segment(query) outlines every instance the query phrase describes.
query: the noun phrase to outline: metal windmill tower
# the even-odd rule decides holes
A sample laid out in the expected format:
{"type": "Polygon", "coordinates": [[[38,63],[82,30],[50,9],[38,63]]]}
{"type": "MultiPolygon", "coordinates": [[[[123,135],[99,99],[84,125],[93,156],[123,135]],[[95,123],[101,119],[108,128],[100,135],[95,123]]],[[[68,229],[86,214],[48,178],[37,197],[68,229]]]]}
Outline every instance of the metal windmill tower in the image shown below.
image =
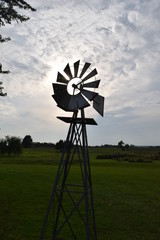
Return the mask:
{"type": "Polygon", "coordinates": [[[97,70],[90,70],[90,63],[85,63],[81,68],[80,61],[76,61],[73,66],[73,71],[70,67],[68,63],[64,70],[66,77],[59,72],[57,76],[57,83],[53,83],[54,94],[52,96],[56,102],[58,107],[68,112],[73,112],[72,117],[57,117],[61,120],[70,124],[65,144],[53,188],[41,233],[40,240],[49,239],[55,240],[70,239],[74,239],[79,240],[83,239],[90,240],[97,240],[96,226],[95,221],[92,186],[90,164],[87,138],[86,125],[98,125],[93,118],[85,118],[84,108],[88,107],[92,101],[93,103],[93,108],[103,117],[104,103],[104,97],[98,94],[95,90],[99,87],[100,80],[96,80],[97,70]]]}

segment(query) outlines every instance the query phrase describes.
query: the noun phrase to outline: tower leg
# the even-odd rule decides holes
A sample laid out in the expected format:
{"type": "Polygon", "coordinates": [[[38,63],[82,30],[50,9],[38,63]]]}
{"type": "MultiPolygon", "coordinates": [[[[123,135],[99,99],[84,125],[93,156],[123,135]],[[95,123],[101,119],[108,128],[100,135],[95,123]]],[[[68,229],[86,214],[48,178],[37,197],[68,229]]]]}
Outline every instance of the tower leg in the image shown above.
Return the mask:
{"type": "Polygon", "coordinates": [[[85,177],[84,183],[85,195],[85,200],[86,218],[86,239],[88,240],[92,239],[97,240],[97,236],[95,220],[94,208],[93,199],[92,183],[91,178],[90,162],[88,148],[87,134],[85,121],[84,109],[81,110],[82,126],[82,138],[83,144],[82,142],[83,150],[84,167],[85,177]],[[88,212],[91,211],[91,213],[88,212]]]}

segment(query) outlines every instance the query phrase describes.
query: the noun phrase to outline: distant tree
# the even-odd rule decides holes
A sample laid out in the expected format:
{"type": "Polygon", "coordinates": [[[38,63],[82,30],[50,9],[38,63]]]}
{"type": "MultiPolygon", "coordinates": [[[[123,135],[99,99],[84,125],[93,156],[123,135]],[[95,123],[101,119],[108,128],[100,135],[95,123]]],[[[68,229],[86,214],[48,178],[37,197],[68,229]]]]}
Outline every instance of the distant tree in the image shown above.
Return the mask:
{"type": "Polygon", "coordinates": [[[124,148],[126,149],[124,150],[129,150],[130,148],[129,144],[125,144],[124,148]]]}
{"type": "Polygon", "coordinates": [[[7,141],[4,139],[0,139],[0,153],[2,157],[7,151],[7,141]]]}
{"type": "Polygon", "coordinates": [[[24,148],[30,148],[32,145],[33,140],[32,139],[30,135],[26,135],[23,139],[22,144],[24,148]]]}
{"type": "Polygon", "coordinates": [[[22,146],[21,139],[18,137],[14,137],[6,136],[5,139],[1,139],[0,142],[0,150],[2,157],[6,152],[8,155],[9,156],[12,154],[18,155],[21,154],[22,150],[22,146]]]}
{"type": "Polygon", "coordinates": [[[20,138],[18,137],[11,136],[13,137],[6,136],[8,137],[6,137],[7,145],[7,152],[9,156],[13,153],[14,155],[18,155],[21,154],[22,150],[22,143],[20,138]]]}
{"type": "Polygon", "coordinates": [[[118,148],[121,148],[119,149],[124,150],[124,142],[121,140],[122,141],[118,142],[118,148]]]}
{"type": "Polygon", "coordinates": [[[20,138],[18,137],[11,137],[11,145],[12,153],[16,155],[20,155],[22,152],[22,142],[20,138]]]}
{"type": "Polygon", "coordinates": [[[129,144],[126,144],[121,140],[122,141],[118,142],[118,149],[119,147],[122,151],[129,150],[129,144]]]}
{"type": "Polygon", "coordinates": [[[61,150],[64,148],[65,141],[61,140],[58,140],[60,141],[56,143],[55,148],[61,150]]]}
{"type": "MultiPolygon", "coordinates": [[[[26,16],[18,13],[17,11],[18,9],[21,10],[21,9],[26,10],[36,11],[32,6],[25,1],[23,0],[0,0],[0,27],[7,25],[5,24],[10,24],[14,21],[22,23],[30,19],[26,16]]],[[[2,43],[6,42],[10,40],[10,37],[6,37],[4,38],[0,33],[0,43],[2,43]]],[[[0,96],[6,96],[7,94],[3,92],[2,82],[0,80],[0,96]]],[[[0,62],[0,74],[6,74],[10,72],[8,71],[3,71],[2,69],[2,65],[0,62]]]]}

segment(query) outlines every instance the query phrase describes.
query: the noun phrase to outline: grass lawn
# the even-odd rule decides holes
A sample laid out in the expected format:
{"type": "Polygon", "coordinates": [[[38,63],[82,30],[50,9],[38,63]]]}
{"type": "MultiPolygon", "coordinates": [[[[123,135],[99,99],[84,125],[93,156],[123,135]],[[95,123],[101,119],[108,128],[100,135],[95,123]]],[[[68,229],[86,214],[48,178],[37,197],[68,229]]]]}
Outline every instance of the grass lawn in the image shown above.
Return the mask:
{"type": "MultiPolygon", "coordinates": [[[[93,149],[90,154],[91,158],[91,164],[93,188],[98,240],[158,240],[160,235],[160,189],[159,185],[160,181],[160,161],[154,161],[151,163],[134,163],[123,161],[122,162],[111,160],[97,160],[96,156],[101,150],[93,149]]],[[[43,149],[35,150],[34,149],[25,151],[22,156],[9,158],[5,157],[0,160],[0,240],[34,240],[39,239],[41,228],[58,165],[58,160],[61,155],[59,152],[49,149],[47,151],[43,149]]],[[[74,172],[72,181],[76,180],[77,166],[73,165],[74,172]]],[[[64,239],[68,239],[65,235],[64,239]]]]}

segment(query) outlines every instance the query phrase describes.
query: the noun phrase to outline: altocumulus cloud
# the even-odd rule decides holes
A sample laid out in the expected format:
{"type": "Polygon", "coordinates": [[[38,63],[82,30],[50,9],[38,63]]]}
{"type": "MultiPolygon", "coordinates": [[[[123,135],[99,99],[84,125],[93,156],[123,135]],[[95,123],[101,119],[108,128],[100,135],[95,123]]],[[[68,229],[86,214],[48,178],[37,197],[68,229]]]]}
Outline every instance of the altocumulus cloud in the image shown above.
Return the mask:
{"type": "Polygon", "coordinates": [[[23,137],[26,134],[31,134],[35,141],[50,141],[54,142],[61,138],[65,138],[67,126],[56,119],[56,115],[69,115],[57,108],[55,103],[51,97],[52,91],[52,82],[56,82],[56,77],[57,71],[62,71],[68,61],[71,64],[80,59],[84,62],[88,61],[92,63],[92,68],[96,67],[98,71],[98,78],[102,79],[99,89],[100,93],[106,97],[104,118],[99,117],[91,107],[86,110],[88,116],[93,116],[100,125],[97,127],[89,127],[89,144],[117,143],[121,139],[129,143],[141,145],[148,144],[152,145],[159,144],[160,129],[159,125],[160,115],[160,83],[159,79],[160,73],[159,65],[160,53],[160,33],[159,29],[160,17],[160,4],[159,0],[145,1],[136,0],[132,2],[128,0],[124,1],[116,0],[112,1],[96,0],[89,1],[45,0],[30,0],[29,2],[37,9],[37,13],[30,13],[30,21],[23,24],[14,24],[8,27],[2,28],[2,34],[11,36],[12,41],[6,44],[1,45],[1,61],[6,69],[10,68],[11,74],[3,77],[4,84],[9,96],[1,100],[0,104],[1,116],[0,124],[1,128],[1,136],[10,135],[18,135],[23,137]]]}

